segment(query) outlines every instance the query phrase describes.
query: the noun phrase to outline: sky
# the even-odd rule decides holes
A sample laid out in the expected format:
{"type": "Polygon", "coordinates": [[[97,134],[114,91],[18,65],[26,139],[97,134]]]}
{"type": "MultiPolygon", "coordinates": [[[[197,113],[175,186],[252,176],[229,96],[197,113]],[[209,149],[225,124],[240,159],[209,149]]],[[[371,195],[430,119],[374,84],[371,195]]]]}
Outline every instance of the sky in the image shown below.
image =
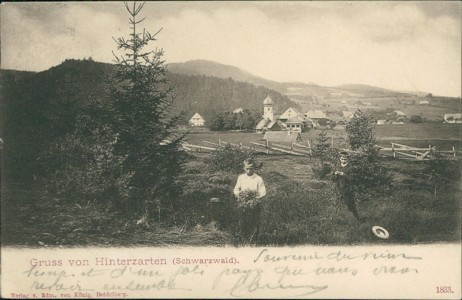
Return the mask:
{"type": "MultiPolygon", "coordinates": [[[[371,85],[399,91],[419,91],[430,92],[435,95],[461,97],[461,1],[414,2],[386,1],[373,2],[295,1],[223,2],[178,1],[174,2],[147,2],[140,15],[146,18],[140,25],[153,34],[162,28],[153,47],[164,49],[164,58],[167,63],[204,59],[238,67],[260,77],[277,81],[289,81],[310,82],[325,86],[333,86],[350,83],[371,85]]],[[[1,4],[1,68],[22,70],[41,71],[59,64],[68,58],[83,59],[91,56],[95,61],[112,62],[116,45],[112,37],[128,37],[129,31],[128,16],[122,2],[28,2],[1,4]]]]}

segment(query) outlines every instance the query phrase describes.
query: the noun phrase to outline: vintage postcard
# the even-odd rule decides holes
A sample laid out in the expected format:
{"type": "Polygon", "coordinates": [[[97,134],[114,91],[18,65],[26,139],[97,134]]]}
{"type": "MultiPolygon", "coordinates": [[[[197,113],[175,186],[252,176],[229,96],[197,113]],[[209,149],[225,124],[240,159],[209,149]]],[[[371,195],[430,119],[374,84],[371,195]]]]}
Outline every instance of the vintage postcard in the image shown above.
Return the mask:
{"type": "Polygon", "coordinates": [[[1,297],[10,299],[153,298],[461,299],[461,21],[461,1],[155,1],[151,2],[39,2],[1,3],[1,121],[0,140],[1,170],[1,297]]]}

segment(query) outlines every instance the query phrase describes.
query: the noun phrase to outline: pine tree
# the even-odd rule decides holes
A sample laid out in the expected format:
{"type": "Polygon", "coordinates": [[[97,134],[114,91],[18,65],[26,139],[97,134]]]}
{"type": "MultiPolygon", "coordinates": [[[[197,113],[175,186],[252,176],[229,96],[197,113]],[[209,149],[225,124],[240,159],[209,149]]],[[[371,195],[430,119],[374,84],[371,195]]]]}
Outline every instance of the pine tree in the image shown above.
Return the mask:
{"type": "Polygon", "coordinates": [[[322,130],[317,137],[315,146],[313,150],[313,155],[314,157],[319,159],[321,164],[323,166],[326,162],[330,162],[332,157],[332,150],[326,133],[325,130],[322,130]]]}
{"type": "Polygon", "coordinates": [[[162,59],[163,50],[148,51],[144,50],[150,43],[156,41],[156,37],[159,32],[152,34],[145,30],[138,30],[138,26],[144,19],[139,20],[139,15],[144,5],[135,3],[131,6],[125,2],[125,7],[129,14],[129,20],[131,32],[129,39],[121,38],[114,39],[117,44],[117,49],[123,51],[122,55],[114,54],[117,65],[117,70],[109,82],[110,102],[107,112],[107,119],[115,134],[114,155],[125,158],[118,170],[117,179],[125,181],[124,186],[128,187],[127,200],[129,209],[135,211],[144,210],[144,220],[146,220],[151,204],[162,205],[168,204],[171,200],[175,177],[181,169],[183,161],[180,146],[182,138],[174,135],[174,128],[180,117],[171,115],[170,110],[172,106],[173,98],[171,94],[172,90],[165,77],[166,67],[162,59]]]}
{"type": "Polygon", "coordinates": [[[376,143],[376,140],[373,126],[374,122],[371,116],[370,116],[358,109],[354,114],[352,118],[346,126],[346,130],[348,137],[348,141],[350,145],[352,150],[364,150],[368,149],[373,148],[376,143]]]}
{"type": "Polygon", "coordinates": [[[317,159],[313,166],[313,171],[316,177],[320,179],[325,179],[328,174],[332,171],[332,164],[335,154],[334,150],[331,147],[329,140],[325,131],[323,129],[319,134],[316,140],[316,143],[313,150],[313,157],[317,159]]]}
{"type": "Polygon", "coordinates": [[[350,146],[353,151],[350,156],[349,160],[352,167],[352,178],[351,182],[353,190],[364,199],[370,199],[376,194],[381,192],[389,187],[391,180],[387,169],[380,158],[376,144],[377,143],[374,130],[374,123],[372,117],[358,109],[346,127],[346,131],[350,146]]]}

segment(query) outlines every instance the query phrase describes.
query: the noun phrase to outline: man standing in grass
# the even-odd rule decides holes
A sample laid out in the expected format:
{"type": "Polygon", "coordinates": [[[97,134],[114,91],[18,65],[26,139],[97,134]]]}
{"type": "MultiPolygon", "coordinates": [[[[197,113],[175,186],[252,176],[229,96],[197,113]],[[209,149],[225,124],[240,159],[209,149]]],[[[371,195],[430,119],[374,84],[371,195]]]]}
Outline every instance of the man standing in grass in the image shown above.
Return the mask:
{"type": "Polygon", "coordinates": [[[262,198],[266,195],[266,189],[262,178],[255,173],[255,164],[253,159],[249,158],[244,161],[244,174],[239,175],[236,185],[233,191],[235,196],[236,196],[239,210],[239,223],[240,231],[244,238],[250,238],[250,241],[258,236],[259,232],[260,218],[261,207],[260,202],[262,198]]]}
{"type": "Polygon", "coordinates": [[[339,157],[340,163],[335,170],[333,177],[335,183],[335,187],[337,198],[343,201],[347,205],[348,209],[353,215],[357,220],[361,220],[357,212],[356,206],[353,193],[351,189],[351,167],[348,160],[348,153],[345,151],[341,151],[339,157]]]}

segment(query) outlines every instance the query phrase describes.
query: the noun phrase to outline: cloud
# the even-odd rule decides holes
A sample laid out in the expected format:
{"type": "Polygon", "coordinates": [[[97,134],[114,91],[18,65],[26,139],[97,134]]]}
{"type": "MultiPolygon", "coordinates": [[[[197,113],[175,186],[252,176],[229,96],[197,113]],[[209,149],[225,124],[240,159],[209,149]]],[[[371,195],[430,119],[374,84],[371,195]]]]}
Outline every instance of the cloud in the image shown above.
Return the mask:
{"type": "Polygon", "coordinates": [[[118,20],[111,15],[103,12],[96,13],[89,7],[77,5],[67,5],[59,4],[55,5],[45,4],[45,6],[37,5],[30,6],[24,5],[8,5],[6,10],[2,10],[2,68],[13,68],[39,71],[60,63],[67,58],[80,58],[92,56],[96,59],[107,60],[110,53],[111,33],[115,33],[120,24],[118,20]]]}
{"type": "MultiPolygon", "coordinates": [[[[457,17],[453,11],[462,6],[444,3],[444,9],[432,11],[430,5],[422,5],[418,2],[148,2],[143,11],[146,21],[142,24],[152,32],[163,28],[154,47],[164,48],[167,62],[175,62],[201,58],[237,66],[262,77],[280,81],[299,81],[314,82],[324,85],[335,85],[345,83],[360,83],[402,90],[422,90],[444,95],[460,96],[461,72],[461,44],[460,13],[457,17]]],[[[7,5],[7,10],[2,12],[2,67],[36,70],[43,70],[68,58],[79,58],[91,56],[98,61],[111,62],[112,56],[111,51],[116,47],[111,37],[128,36],[127,16],[122,5],[109,3],[33,4],[7,5]]]]}

